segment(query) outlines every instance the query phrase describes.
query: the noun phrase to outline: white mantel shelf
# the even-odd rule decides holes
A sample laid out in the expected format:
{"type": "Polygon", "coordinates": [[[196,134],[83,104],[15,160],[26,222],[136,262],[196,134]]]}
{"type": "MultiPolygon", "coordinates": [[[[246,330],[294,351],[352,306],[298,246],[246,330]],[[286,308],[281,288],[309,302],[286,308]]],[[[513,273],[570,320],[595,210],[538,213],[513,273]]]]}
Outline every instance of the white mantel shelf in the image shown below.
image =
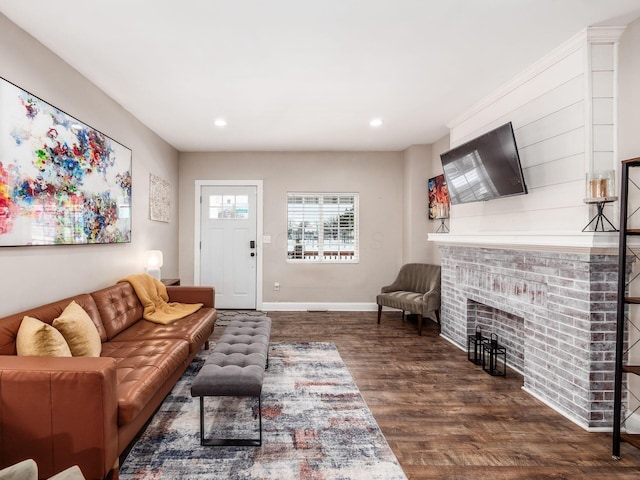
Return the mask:
{"type": "Polygon", "coordinates": [[[591,232],[577,233],[573,232],[561,233],[535,233],[496,232],[492,233],[470,234],[440,233],[428,233],[428,240],[440,244],[471,246],[479,246],[518,249],[516,250],[528,249],[585,253],[590,252],[617,253],[619,242],[619,232],[591,232]]]}

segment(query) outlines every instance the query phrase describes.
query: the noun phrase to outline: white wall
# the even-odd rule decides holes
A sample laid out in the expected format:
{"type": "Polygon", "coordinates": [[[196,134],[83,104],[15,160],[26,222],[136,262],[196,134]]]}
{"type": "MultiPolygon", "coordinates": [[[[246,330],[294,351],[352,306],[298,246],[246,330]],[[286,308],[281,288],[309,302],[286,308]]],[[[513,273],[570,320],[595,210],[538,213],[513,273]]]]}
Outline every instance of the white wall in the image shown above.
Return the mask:
{"type": "Polygon", "coordinates": [[[263,246],[263,300],[269,308],[277,303],[281,309],[283,304],[375,304],[375,296],[382,286],[392,282],[402,262],[403,212],[404,207],[402,154],[398,152],[302,152],[234,153],[214,152],[210,153],[181,153],[179,162],[180,192],[180,276],[184,284],[194,284],[194,201],[196,180],[263,180],[263,211],[264,234],[271,236],[272,242],[263,246]],[[360,262],[356,264],[304,264],[287,262],[286,242],[287,228],[286,192],[358,192],[360,200],[360,262]],[[273,291],[274,282],[280,282],[280,291],[273,291]]]}
{"type": "Polygon", "coordinates": [[[130,148],[133,156],[132,179],[132,242],[128,244],[31,247],[0,247],[0,290],[2,294],[0,305],[0,315],[17,312],[30,307],[113,284],[121,277],[142,271],[141,256],[146,249],[160,249],[164,251],[165,265],[162,270],[166,276],[178,276],[177,238],[177,197],[178,153],[85,78],[0,13],[0,75],[130,148]],[[169,181],[173,188],[171,203],[171,222],[167,224],[149,221],[148,184],[151,171],[169,181]]]}
{"type": "Polygon", "coordinates": [[[619,72],[618,79],[619,101],[617,106],[619,123],[619,160],[640,157],[640,26],[640,18],[627,27],[621,39],[619,47],[619,72]]]}
{"type": "MultiPolygon", "coordinates": [[[[629,25],[621,39],[619,47],[619,61],[620,65],[618,79],[619,99],[618,106],[619,134],[618,139],[620,160],[640,157],[640,99],[640,19],[629,25]]],[[[629,374],[629,387],[633,394],[628,396],[629,410],[632,411],[640,406],[640,378],[629,374]]],[[[630,433],[640,433],[640,415],[637,411],[628,421],[626,427],[630,433]]],[[[640,364],[640,351],[637,347],[630,350],[629,364],[640,364]]],[[[633,199],[630,203],[633,209],[640,204],[640,193],[632,186],[629,191],[633,199]]],[[[634,344],[640,340],[640,334],[632,326],[629,330],[629,344],[634,344]]],[[[630,317],[637,327],[640,323],[640,313],[637,308],[630,308],[630,317]]],[[[630,294],[634,296],[640,294],[640,286],[637,279],[630,286],[630,294]]],[[[635,214],[630,221],[630,227],[637,228],[640,224],[639,214],[635,214]]],[[[634,271],[633,276],[640,272],[640,267],[636,261],[633,266],[634,271]]],[[[633,168],[632,175],[636,182],[640,181],[638,173],[633,168]]]]}
{"type": "MultiPolygon", "coordinates": [[[[608,39],[620,34],[619,29],[586,31],[570,40],[451,123],[451,145],[455,146],[509,121],[513,123],[524,174],[529,194],[484,202],[452,206],[451,231],[456,234],[492,234],[499,233],[547,235],[566,234],[579,234],[590,218],[593,208],[585,205],[585,173],[593,171],[616,168],[615,151],[614,82],[615,41],[608,39]]],[[[615,213],[607,212],[615,218],[615,213]]]]}

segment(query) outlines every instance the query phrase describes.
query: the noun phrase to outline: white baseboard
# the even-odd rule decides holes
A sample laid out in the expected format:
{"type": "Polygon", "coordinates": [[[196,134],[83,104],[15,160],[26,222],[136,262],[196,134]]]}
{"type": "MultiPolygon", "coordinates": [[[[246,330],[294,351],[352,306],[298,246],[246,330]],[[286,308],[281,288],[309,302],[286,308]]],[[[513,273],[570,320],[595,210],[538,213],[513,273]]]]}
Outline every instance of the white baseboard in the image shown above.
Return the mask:
{"type": "Polygon", "coordinates": [[[569,413],[561,409],[554,405],[550,404],[547,400],[531,390],[523,386],[522,389],[529,394],[543,403],[547,406],[555,411],[564,417],[585,430],[589,432],[611,432],[613,428],[609,427],[590,427],[584,422],[576,418],[569,413]]]}
{"type": "Polygon", "coordinates": [[[377,311],[378,307],[376,303],[357,302],[332,303],[312,302],[263,302],[261,309],[268,312],[271,311],[377,311]]]}

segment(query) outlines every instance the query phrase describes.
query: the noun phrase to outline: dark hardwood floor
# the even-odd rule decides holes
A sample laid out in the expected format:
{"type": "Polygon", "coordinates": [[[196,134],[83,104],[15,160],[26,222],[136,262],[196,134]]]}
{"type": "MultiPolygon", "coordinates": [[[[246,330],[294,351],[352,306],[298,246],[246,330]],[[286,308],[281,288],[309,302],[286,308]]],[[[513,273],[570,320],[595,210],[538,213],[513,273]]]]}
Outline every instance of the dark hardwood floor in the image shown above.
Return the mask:
{"type": "Polygon", "coordinates": [[[372,412],[409,479],[563,479],[640,479],[640,451],[627,444],[622,444],[622,459],[617,461],[611,458],[611,433],[588,433],[522,390],[523,378],[510,369],[506,378],[490,376],[467,360],[466,353],[440,337],[435,323],[426,320],[422,336],[418,336],[416,324],[409,321],[402,322],[400,312],[384,312],[381,325],[377,324],[375,312],[269,312],[272,322],[271,341],[303,342],[310,341],[334,342],[372,412]]]}

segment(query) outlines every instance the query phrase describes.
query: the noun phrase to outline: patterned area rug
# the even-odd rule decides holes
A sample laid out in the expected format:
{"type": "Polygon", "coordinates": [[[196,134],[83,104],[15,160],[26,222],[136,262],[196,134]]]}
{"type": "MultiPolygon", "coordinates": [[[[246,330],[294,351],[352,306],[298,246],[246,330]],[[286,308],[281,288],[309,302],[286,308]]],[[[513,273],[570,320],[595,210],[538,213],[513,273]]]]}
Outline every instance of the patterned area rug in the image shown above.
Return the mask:
{"type": "Polygon", "coordinates": [[[217,315],[216,326],[225,326],[236,316],[242,315],[255,316],[263,316],[267,315],[267,312],[256,310],[224,310],[217,309],[217,315]]]}
{"type": "MultiPolygon", "coordinates": [[[[333,343],[271,343],[269,367],[266,371],[262,394],[263,442],[262,447],[202,447],[199,442],[199,399],[190,397],[190,384],[209,352],[205,350],[199,354],[169,395],[120,468],[120,479],[125,480],[180,479],[221,479],[264,480],[271,479],[338,480],[403,480],[407,479],[333,343]]],[[[207,437],[222,436],[257,437],[257,421],[251,410],[258,407],[255,399],[221,398],[205,398],[205,429],[207,437]]]]}

